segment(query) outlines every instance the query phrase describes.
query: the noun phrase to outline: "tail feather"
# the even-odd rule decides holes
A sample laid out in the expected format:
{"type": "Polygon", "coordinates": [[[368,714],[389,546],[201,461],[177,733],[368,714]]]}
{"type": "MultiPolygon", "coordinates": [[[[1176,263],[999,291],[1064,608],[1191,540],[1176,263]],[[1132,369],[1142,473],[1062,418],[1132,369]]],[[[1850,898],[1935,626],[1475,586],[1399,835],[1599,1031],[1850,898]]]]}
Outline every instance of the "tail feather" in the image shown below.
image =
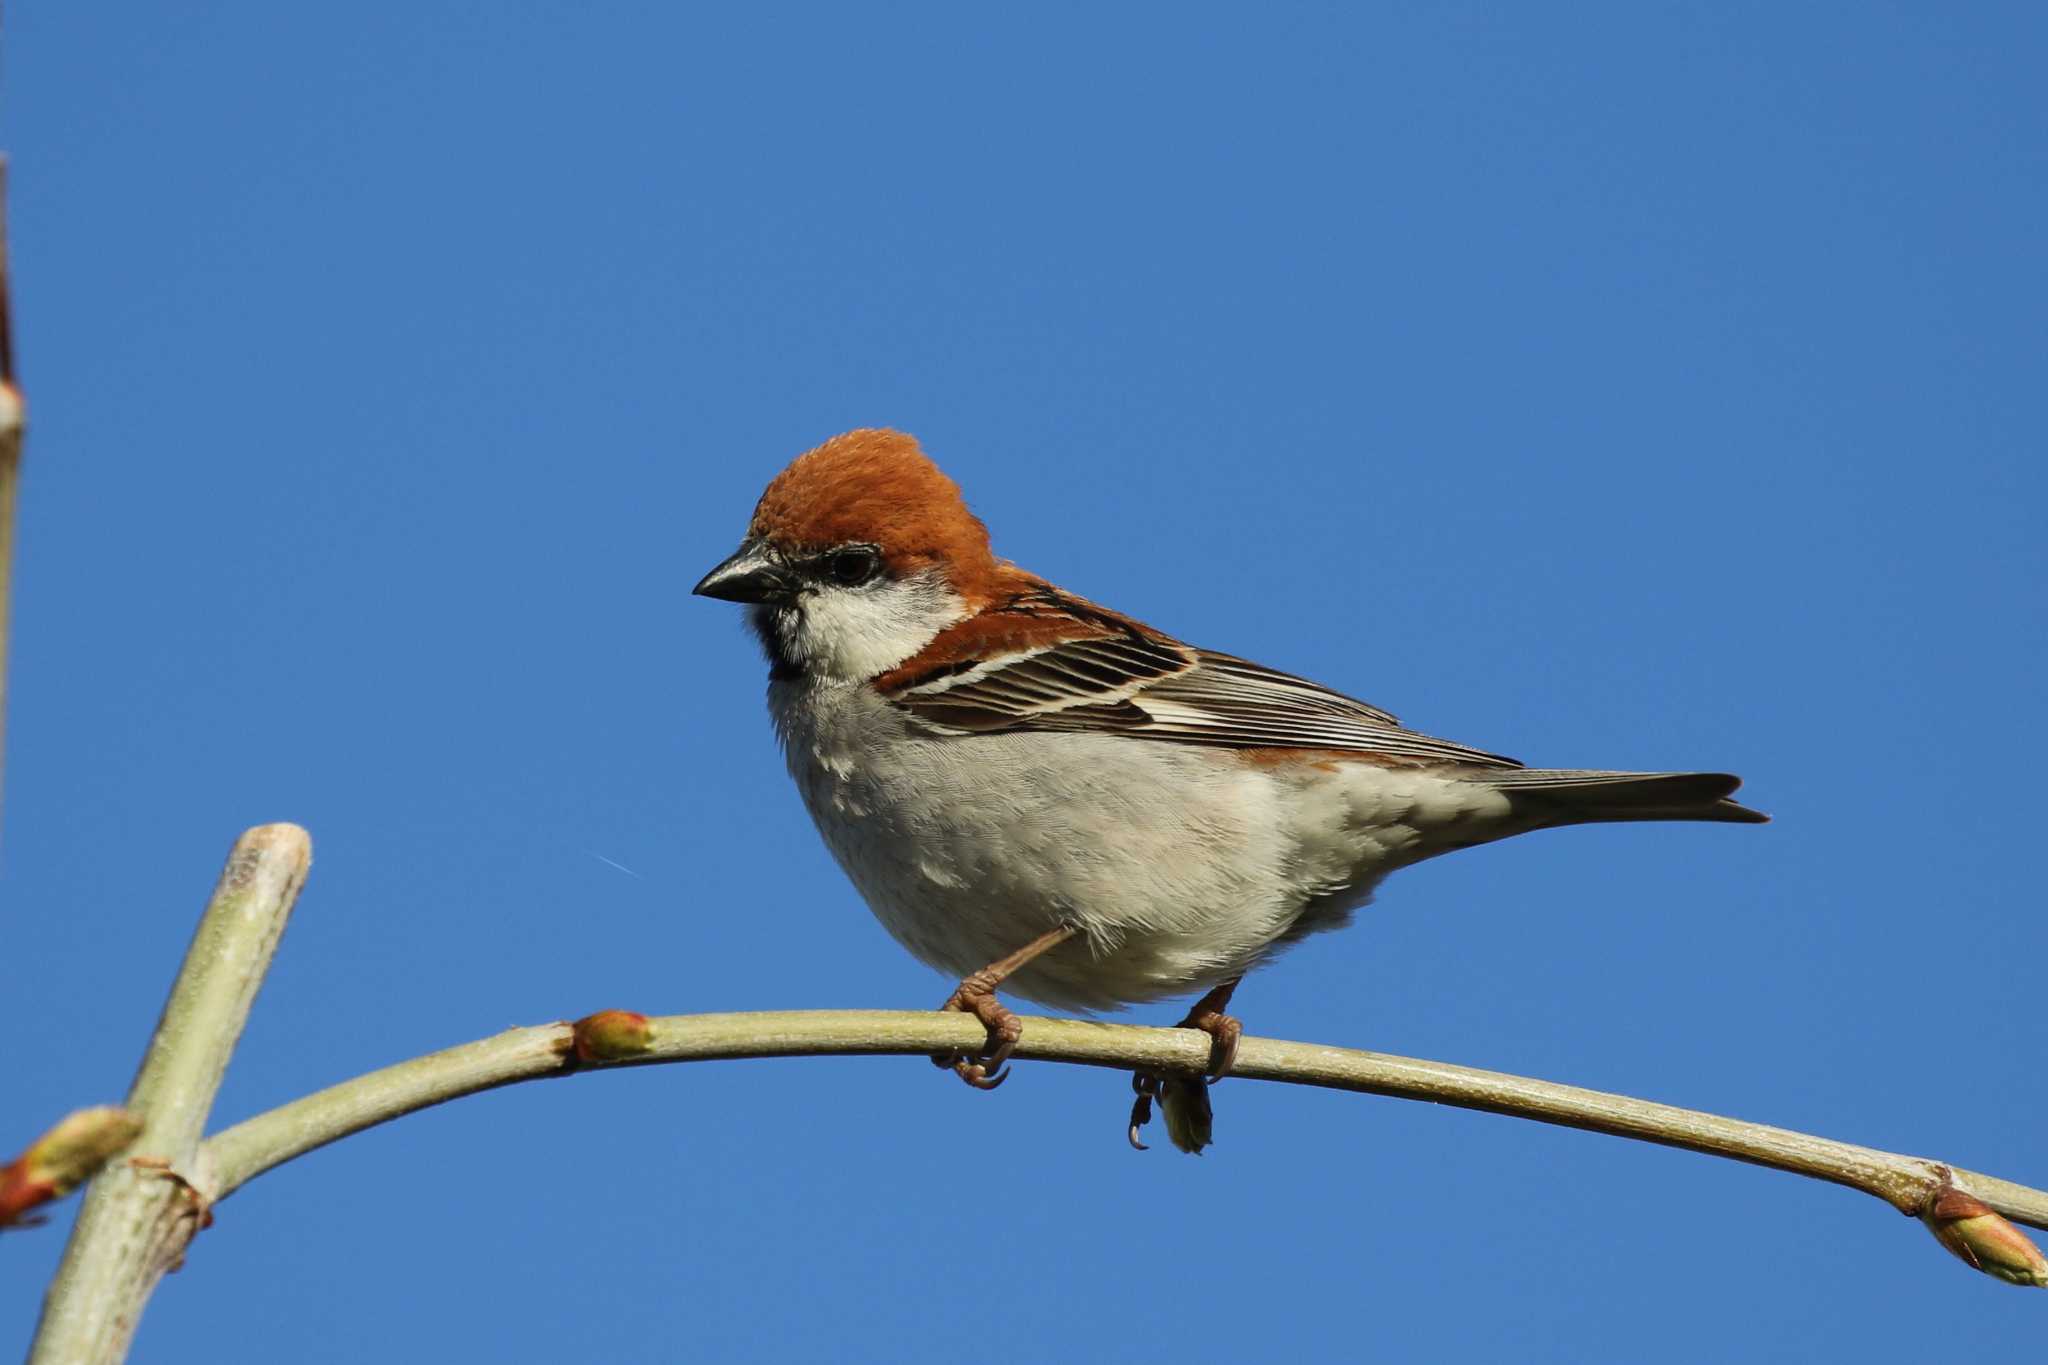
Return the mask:
{"type": "Polygon", "coordinates": [[[1484,774],[1486,782],[1507,794],[1517,808],[1550,824],[1632,821],[1696,821],[1765,823],[1770,817],[1727,798],[1742,785],[1738,776],[1716,773],[1644,773],[1586,770],[1517,769],[1484,774]]]}

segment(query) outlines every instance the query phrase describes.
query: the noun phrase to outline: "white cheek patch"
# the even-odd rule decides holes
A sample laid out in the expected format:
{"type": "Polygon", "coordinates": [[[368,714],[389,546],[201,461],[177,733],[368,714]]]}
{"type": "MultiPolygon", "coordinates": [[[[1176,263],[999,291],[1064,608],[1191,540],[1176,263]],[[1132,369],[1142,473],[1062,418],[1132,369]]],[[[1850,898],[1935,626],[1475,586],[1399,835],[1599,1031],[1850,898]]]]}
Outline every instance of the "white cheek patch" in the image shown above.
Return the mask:
{"type": "Polygon", "coordinates": [[[886,672],[918,652],[943,630],[965,616],[965,605],[936,572],[927,571],[901,580],[883,580],[861,588],[826,586],[805,592],[794,609],[778,613],[777,627],[790,647],[790,653],[812,671],[845,680],[865,680],[886,672]]]}

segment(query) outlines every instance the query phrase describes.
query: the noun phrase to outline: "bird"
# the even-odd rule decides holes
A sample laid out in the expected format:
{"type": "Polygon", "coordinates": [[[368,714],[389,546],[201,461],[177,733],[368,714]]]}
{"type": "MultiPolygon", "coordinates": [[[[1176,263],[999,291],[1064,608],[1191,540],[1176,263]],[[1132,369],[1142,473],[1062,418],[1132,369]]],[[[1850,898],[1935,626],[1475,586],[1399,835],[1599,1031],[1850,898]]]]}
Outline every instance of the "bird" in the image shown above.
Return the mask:
{"type": "MultiPolygon", "coordinates": [[[[1346,925],[1391,872],[1443,854],[1535,830],[1613,821],[1765,822],[1769,817],[1729,799],[1741,780],[1726,773],[1543,768],[1407,728],[1391,713],[1315,682],[1229,654],[1198,647],[1064,589],[994,554],[988,529],[912,435],[868,427],[839,434],[793,459],[764,489],[738,548],[696,583],[695,594],[742,604],[768,664],[768,708],[789,772],[824,843],[886,931],[914,956],[960,983],[940,1008],[973,1014],[987,1033],[978,1053],[933,1058],[979,1089],[1001,1084],[1022,1026],[997,991],[1057,1009],[1094,1014],[1202,992],[1180,1024],[1210,1035],[1209,1082],[1228,1073],[1243,1026],[1226,1008],[1244,975],[1302,939],[1346,925]]],[[[1131,1143],[1154,1095],[1166,1100],[1167,1079],[1138,1073],[1131,1143]]]]}

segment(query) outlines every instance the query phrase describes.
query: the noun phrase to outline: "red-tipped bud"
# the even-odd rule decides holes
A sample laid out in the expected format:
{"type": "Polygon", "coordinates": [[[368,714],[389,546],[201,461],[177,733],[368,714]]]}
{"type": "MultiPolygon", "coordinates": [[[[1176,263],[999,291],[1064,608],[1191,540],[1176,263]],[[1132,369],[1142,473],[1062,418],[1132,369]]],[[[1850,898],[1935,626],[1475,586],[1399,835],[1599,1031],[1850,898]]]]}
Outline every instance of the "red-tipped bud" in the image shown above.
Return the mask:
{"type": "Polygon", "coordinates": [[[1944,1189],[1929,1205],[1921,1217],[1939,1242],[1971,1267],[2018,1286],[2048,1287],[2048,1259],[2016,1226],[1975,1197],[1952,1187],[1944,1189]]]}
{"type": "Polygon", "coordinates": [[[614,1062],[645,1054],[652,1049],[653,1033],[648,1017],[641,1013],[623,1010],[604,1010],[579,1019],[573,1026],[574,1054],[579,1061],[587,1063],[614,1062]]]}
{"type": "Polygon", "coordinates": [[[28,1210],[68,1194],[138,1136],[143,1128],[141,1120],[121,1109],[109,1106],[74,1111],[41,1137],[16,1159],[0,1169],[0,1227],[19,1221],[28,1210]]]}

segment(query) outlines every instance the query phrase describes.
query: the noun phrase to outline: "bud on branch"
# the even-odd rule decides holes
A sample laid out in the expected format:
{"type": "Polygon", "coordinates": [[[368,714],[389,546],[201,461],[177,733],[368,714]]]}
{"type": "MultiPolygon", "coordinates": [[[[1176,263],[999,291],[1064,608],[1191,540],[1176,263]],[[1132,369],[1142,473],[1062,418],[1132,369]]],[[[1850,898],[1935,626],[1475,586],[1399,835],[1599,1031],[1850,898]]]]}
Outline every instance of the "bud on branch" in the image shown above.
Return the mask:
{"type": "Polygon", "coordinates": [[[572,1046],[574,1055],[579,1062],[588,1063],[616,1062],[647,1054],[653,1047],[654,1037],[648,1016],[638,1012],[614,1009],[597,1012],[576,1021],[572,1026],[572,1046]]]}
{"type": "Polygon", "coordinates": [[[20,1222],[29,1210],[67,1195],[140,1134],[143,1125],[139,1119],[118,1107],[104,1106],[76,1111],[64,1118],[13,1161],[0,1168],[0,1228],[20,1222]]]}
{"type": "Polygon", "coordinates": [[[2019,1286],[2048,1287],[2048,1260],[2026,1235],[1976,1197],[1950,1185],[1937,1192],[1920,1217],[1943,1246],[1974,1269],[2019,1286]]]}

